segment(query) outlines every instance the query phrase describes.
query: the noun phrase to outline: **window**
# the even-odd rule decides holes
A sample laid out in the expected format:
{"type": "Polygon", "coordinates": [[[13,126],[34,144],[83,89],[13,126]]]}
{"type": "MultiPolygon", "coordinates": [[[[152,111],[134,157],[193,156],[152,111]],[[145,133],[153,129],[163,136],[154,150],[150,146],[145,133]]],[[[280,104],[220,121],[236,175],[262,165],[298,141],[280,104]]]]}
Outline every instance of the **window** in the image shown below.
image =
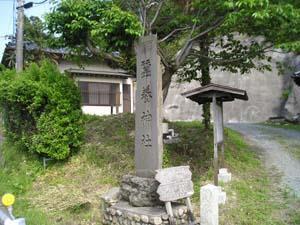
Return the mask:
{"type": "Polygon", "coordinates": [[[79,82],[78,84],[81,91],[83,105],[104,106],[119,106],[120,104],[120,95],[119,84],[111,83],[89,82],[79,82]]]}

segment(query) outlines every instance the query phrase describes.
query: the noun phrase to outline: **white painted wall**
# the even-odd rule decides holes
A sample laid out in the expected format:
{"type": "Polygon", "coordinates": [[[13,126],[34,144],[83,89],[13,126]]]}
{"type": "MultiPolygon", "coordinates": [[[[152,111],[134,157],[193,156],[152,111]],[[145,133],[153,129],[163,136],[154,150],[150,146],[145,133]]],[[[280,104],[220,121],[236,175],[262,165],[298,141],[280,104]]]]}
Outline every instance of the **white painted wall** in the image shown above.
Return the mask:
{"type": "MultiPolygon", "coordinates": [[[[131,87],[131,112],[135,111],[134,110],[134,101],[135,93],[134,86],[135,78],[127,78],[127,79],[108,77],[104,77],[101,75],[95,75],[94,77],[81,75],[83,76],[78,76],[74,78],[76,82],[80,81],[91,82],[114,83],[121,85],[119,89],[120,91],[120,105],[118,110],[119,114],[123,112],[123,84],[129,84],[131,87]]],[[[59,69],[62,73],[70,69],[83,69],[91,71],[111,72],[124,73],[125,71],[121,69],[117,69],[109,67],[106,65],[97,63],[93,64],[85,65],[81,68],[77,65],[71,62],[66,60],[62,60],[59,64],[59,69]]],[[[93,115],[100,115],[98,116],[107,115],[111,115],[111,106],[91,106],[83,105],[82,107],[83,113],[93,115]]],[[[113,107],[113,114],[117,114],[117,107],[113,107]]]]}

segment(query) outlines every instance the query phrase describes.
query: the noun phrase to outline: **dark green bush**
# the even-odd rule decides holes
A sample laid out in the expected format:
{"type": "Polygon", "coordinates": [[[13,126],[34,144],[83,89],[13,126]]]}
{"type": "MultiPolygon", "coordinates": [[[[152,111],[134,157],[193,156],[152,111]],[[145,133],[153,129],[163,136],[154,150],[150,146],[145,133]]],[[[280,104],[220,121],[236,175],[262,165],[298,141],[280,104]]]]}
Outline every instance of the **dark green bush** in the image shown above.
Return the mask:
{"type": "Polygon", "coordinates": [[[45,61],[38,65],[33,63],[24,71],[20,73],[11,70],[7,70],[1,73],[0,78],[0,104],[3,116],[6,133],[7,138],[11,141],[20,143],[29,151],[38,153],[59,160],[67,158],[73,150],[78,149],[82,142],[83,132],[83,124],[80,97],[80,93],[73,80],[58,71],[57,67],[49,62],[45,61]]]}

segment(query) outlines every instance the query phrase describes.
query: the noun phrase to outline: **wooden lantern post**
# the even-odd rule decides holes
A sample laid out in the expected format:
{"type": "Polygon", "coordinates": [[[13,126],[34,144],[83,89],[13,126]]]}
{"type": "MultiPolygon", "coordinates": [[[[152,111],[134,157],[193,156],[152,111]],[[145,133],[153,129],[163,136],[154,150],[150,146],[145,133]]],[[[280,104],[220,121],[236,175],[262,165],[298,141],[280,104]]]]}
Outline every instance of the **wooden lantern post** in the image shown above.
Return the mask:
{"type": "Polygon", "coordinates": [[[226,86],[211,83],[211,84],[201,87],[182,93],[183,96],[191,100],[196,102],[201,105],[205,103],[212,103],[213,114],[214,128],[214,158],[213,162],[214,168],[214,184],[218,186],[218,180],[219,162],[218,153],[221,149],[221,166],[223,167],[225,166],[224,147],[224,132],[223,109],[223,102],[228,102],[236,100],[234,99],[248,100],[247,92],[244,90],[233,88],[226,86]]]}

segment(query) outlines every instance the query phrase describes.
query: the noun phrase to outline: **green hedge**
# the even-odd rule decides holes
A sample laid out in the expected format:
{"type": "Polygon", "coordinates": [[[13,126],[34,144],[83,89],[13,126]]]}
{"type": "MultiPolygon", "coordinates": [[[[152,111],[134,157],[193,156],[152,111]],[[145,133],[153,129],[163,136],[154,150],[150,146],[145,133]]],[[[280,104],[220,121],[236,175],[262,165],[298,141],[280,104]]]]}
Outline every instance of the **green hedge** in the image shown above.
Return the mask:
{"type": "Polygon", "coordinates": [[[20,74],[12,70],[6,70],[1,73],[0,78],[0,104],[3,115],[5,129],[8,140],[22,144],[27,150],[41,154],[59,160],[67,158],[71,152],[79,148],[82,142],[83,134],[83,126],[80,96],[79,90],[72,79],[68,78],[65,74],[61,74],[58,70],[56,66],[47,61],[38,64],[32,64],[20,74]]]}

